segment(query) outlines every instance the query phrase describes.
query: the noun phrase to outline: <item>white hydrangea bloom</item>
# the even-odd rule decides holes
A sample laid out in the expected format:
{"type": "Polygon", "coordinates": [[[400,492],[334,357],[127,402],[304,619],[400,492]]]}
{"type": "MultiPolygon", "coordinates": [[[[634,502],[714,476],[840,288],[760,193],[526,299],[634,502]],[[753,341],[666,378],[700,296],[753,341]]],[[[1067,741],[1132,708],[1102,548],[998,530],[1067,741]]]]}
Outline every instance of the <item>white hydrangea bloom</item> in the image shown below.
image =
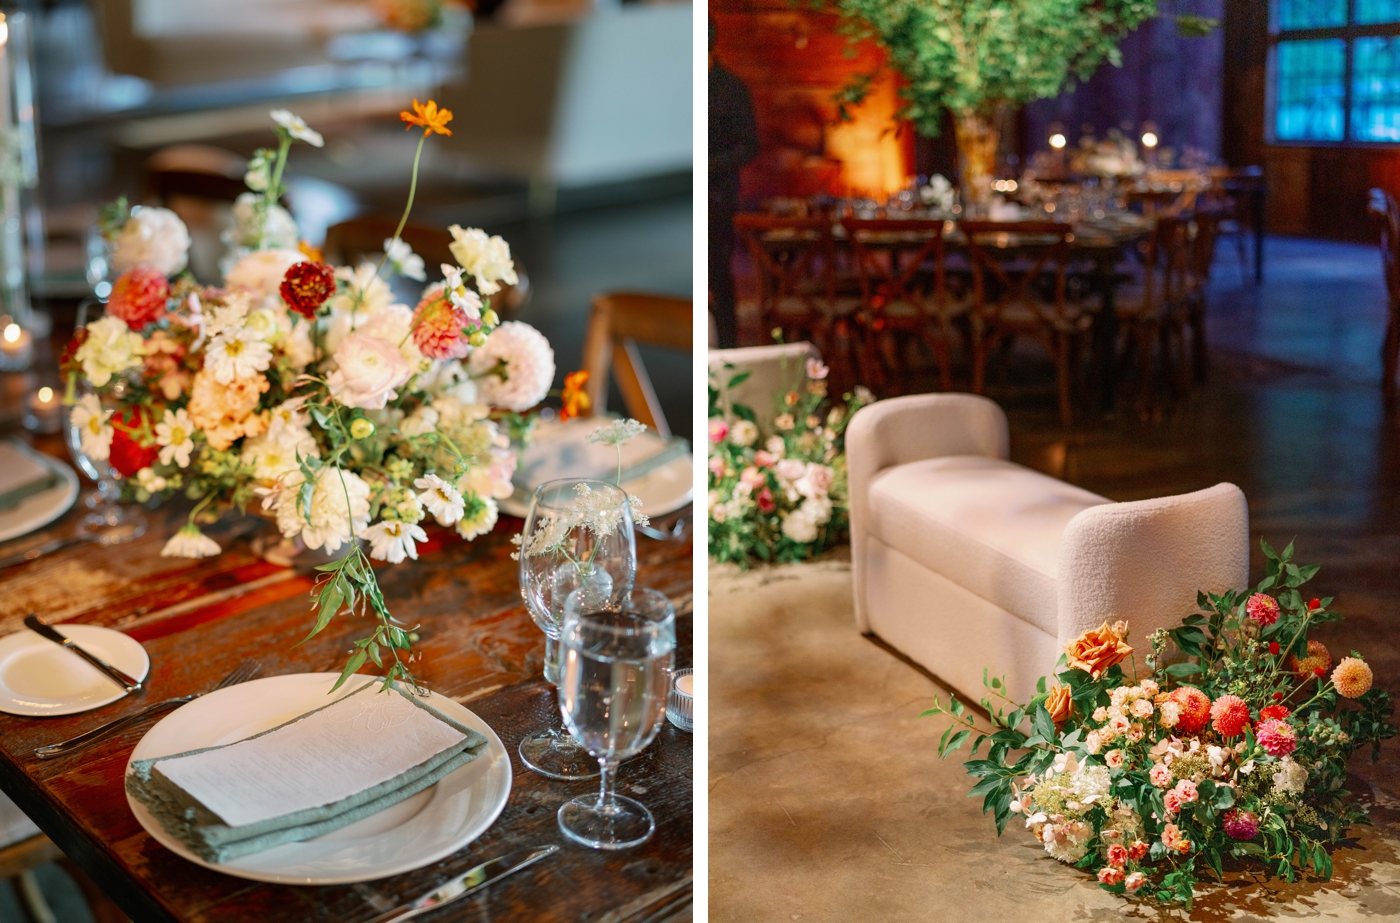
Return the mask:
{"type": "Polygon", "coordinates": [[[148,265],[164,276],[172,276],[185,268],[191,241],[186,226],[176,213],[166,208],[139,206],[133,209],[129,218],[117,236],[112,257],[112,267],[120,273],[138,265],[148,265]]]}

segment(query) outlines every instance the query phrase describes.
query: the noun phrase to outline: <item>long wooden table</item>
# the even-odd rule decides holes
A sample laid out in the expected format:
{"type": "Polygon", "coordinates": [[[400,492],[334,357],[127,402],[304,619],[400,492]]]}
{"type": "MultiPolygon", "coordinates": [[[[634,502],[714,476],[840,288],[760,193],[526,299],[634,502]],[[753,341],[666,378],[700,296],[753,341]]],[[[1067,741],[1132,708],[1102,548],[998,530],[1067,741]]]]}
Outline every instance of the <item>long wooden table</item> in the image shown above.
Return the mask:
{"type": "MultiPolygon", "coordinates": [[[[0,636],[16,630],[29,611],[56,622],[98,624],[124,631],[145,645],[152,665],[145,692],[84,714],[44,719],[0,715],[0,787],[138,923],[253,920],[351,923],[367,920],[486,860],[526,845],[560,843],[562,852],[424,920],[466,920],[615,923],[688,919],[692,878],[692,736],[667,724],[653,744],[620,767],[618,790],[647,804],[657,820],[656,834],[643,846],[609,854],[567,843],[557,826],[556,809],[566,800],[595,788],[596,780],[566,784],[523,768],[516,749],[522,737],[560,719],[555,693],[541,678],[544,638],[522,605],[509,538],[522,524],[505,516],[492,534],[467,544],[446,530],[433,532],[418,561],[376,570],[386,598],[401,620],[420,624],[422,659],[415,671],[432,689],[470,707],[500,735],[512,760],[513,782],[508,804],[493,827],[459,853],[417,871],[363,884],[321,887],[270,886],[214,872],[178,857],[154,841],[137,823],[124,796],[123,777],[128,758],[149,722],[69,757],[43,762],[31,755],[35,747],[72,736],[153,701],[207,690],[249,656],[262,662],[262,675],[340,671],[350,641],[362,635],[366,622],[342,615],[312,642],[293,648],[310,628],[313,572],[270,565],[251,553],[249,539],[266,525],[255,519],[226,520],[207,531],[226,548],[222,556],[198,561],[161,558],[160,547],[185,519],[182,509],[148,510],[148,533],[128,546],[82,545],[0,572],[0,636]]],[[[664,591],[676,604],[678,633],[677,666],[692,665],[692,541],[656,541],[638,536],[638,583],[664,591]]],[[[0,554],[17,552],[72,531],[80,506],[44,530],[0,546],[0,554]]],[[[62,443],[45,438],[39,447],[59,455],[62,443]]]]}

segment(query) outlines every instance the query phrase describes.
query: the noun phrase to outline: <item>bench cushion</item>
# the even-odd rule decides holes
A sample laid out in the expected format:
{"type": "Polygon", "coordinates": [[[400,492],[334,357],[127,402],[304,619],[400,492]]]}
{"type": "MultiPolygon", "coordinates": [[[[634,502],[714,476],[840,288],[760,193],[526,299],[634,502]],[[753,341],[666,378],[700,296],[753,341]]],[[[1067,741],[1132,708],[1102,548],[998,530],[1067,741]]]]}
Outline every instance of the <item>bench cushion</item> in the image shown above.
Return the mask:
{"type": "Polygon", "coordinates": [[[870,531],[875,537],[924,566],[1046,632],[1058,637],[1056,582],[1061,536],[1068,522],[1083,509],[1111,501],[1009,461],[977,456],[952,456],[918,461],[885,469],[873,479],[870,489],[870,531]]]}

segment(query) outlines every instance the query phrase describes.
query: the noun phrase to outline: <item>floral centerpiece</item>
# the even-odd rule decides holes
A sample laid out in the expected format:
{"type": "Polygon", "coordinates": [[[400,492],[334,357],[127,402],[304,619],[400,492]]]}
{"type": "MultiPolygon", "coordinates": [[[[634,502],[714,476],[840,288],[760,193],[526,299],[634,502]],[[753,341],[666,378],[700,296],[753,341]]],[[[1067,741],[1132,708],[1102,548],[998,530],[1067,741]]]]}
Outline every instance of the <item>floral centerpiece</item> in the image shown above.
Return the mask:
{"type": "MultiPolygon", "coordinates": [[[[546,397],[555,373],[554,353],[541,333],[521,322],[500,323],[489,297],[517,280],[507,243],[480,230],[451,227],[454,265],[443,265],[444,280],[427,287],[416,306],[396,303],[387,279],[396,273],[423,281],[424,262],[394,233],[377,265],[330,267],[296,237],[294,222],[277,204],[291,144],[322,145],[322,137],[289,111],[273,111],[279,147],[255,154],[246,179],[253,191],[240,201],[223,285],[205,287],[184,271],[190,236],[177,216],[162,208],[116,206],[103,216],[117,272],[104,315],[78,331],[63,360],[71,412],[85,454],[121,474],[128,497],[141,501],[182,495],[194,503],[187,524],[165,544],[163,555],[196,558],[220,553],[220,546],[199,528],[232,509],[262,511],[289,541],[344,556],[320,568],[314,636],[342,609],[375,616],[374,632],[356,643],[341,681],[368,662],[386,671],[385,682],[410,678],[411,629],[392,618],[376,583],[371,559],[397,564],[416,557],[427,517],[471,540],[495,526],[499,500],[511,495],[517,443],[529,434],[527,412],[546,397]]],[[[430,134],[450,134],[451,112],[415,102],[402,116],[409,129],[422,128],[400,232],[412,207],[423,143],[430,134]]]]}
{"type": "Polygon", "coordinates": [[[780,395],[783,411],[764,427],[774,434],[764,440],[753,408],[727,400],[727,390],[747,380],[750,372],[720,372],[728,381],[712,380],[709,392],[709,452],[708,467],[709,555],[716,560],[747,566],[752,559],[789,563],[809,558],[836,543],[847,529],[847,502],[844,431],[853,413],[874,398],[862,386],[845,395],[843,404],[821,412],[827,400],[828,368],[819,359],[807,359],[796,387],[780,395]]]}
{"type": "Polygon", "coordinates": [[[1040,678],[1037,695],[1026,705],[1010,702],[1001,679],[984,679],[990,694],[983,702],[993,725],[984,730],[956,697],[925,712],[953,718],[938,747],[944,757],[975,735],[967,771],[979,780],[971,791],[993,815],[999,835],[1014,814],[1055,859],[1094,873],[1101,887],[1113,893],[1189,906],[1204,872],[1222,881],[1226,863],[1235,860],[1260,866],[1290,881],[1305,871],[1326,879],[1333,873],[1330,849],[1343,840],[1350,826],[1365,822],[1366,811],[1344,788],[1349,759],[1366,746],[1378,760],[1381,741],[1396,735],[1390,694],[1373,685],[1373,671],[1358,652],[1338,659],[1308,633],[1316,626],[1341,620],[1329,597],[1304,601],[1299,589],[1319,568],[1294,564],[1291,543],[1280,555],[1266,543],[1267,574],[1254,590],[1199,595],[1200,613],[1186,617],[1179,627],[1151,634],[1141,673],[1123,621],[1087,632],[1068,646],[1053,685],[1040,678]]]}

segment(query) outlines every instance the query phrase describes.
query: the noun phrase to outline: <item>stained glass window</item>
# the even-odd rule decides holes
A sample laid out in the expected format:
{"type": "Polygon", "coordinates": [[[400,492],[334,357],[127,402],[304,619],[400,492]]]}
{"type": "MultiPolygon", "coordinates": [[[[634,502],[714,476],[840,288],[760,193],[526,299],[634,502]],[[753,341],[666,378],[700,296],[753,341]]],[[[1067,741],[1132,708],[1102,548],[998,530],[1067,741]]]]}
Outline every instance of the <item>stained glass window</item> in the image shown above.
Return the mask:
{"type": "MultiPolygon", "coordinates": [[[[1276,30],[1321,28],[1346,25],[1347,7],[1347,0],[1276,0],[1274,8],[1276,30]]],[[[1371,2],[1384,3],[1388,0],[1371,0],[1371,2]]],[[[1367,0],[1358,0],[1359,4],[1367,0]]]]}
{"type": "Polygon", "coordinates": [[[1340,141],[1344,136],[1345,68],[1346,42],[1339,38],[1301,41],[1282,41],[1277,46],[1277,74],[1275,116],[1275,137],[1280,140],[1307,140],[1340,141]]]}
{"type": "Polygon", "coordinates": [[[1400,0],[1272,0],[1273,82],[1272,139],[1281,143],[1346,142],[1400,144],[1400,0]]]}

